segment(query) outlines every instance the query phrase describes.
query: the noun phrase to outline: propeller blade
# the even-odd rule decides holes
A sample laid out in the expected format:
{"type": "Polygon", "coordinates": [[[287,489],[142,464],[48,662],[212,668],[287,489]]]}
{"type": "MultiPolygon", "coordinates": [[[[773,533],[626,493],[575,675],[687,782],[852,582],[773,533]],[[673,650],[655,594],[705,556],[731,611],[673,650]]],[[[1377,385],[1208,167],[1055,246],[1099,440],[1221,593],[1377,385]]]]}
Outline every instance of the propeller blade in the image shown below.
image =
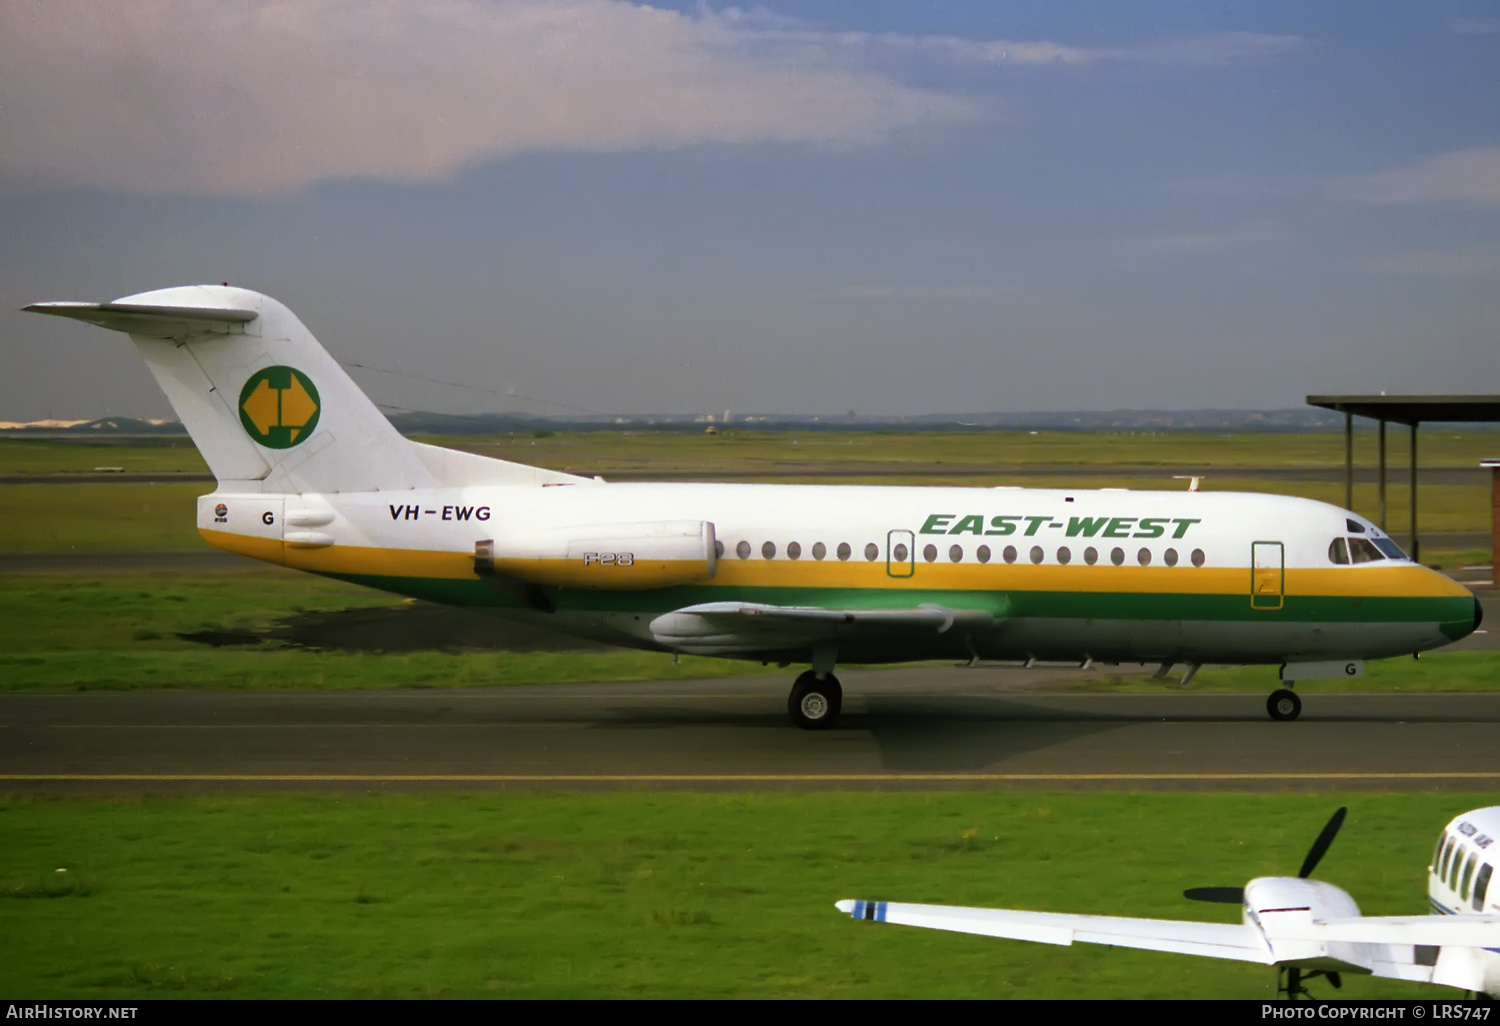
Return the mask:
{"type": "Polygon", "coordinates": [[[1298,874],[1299,878],[1308,878],[1326,853],[1342,825],[1347,814],[1347,807],[1340,807],[1329,820],[1313,844],[1298,874]]]}
{"type": "Polygon", "coordinates": [[[1211,886],[1190,888],[1183,892],[1184,897],[1190,900],[1214,903],[1243,904],[1244,889],[1240,887],[1215,887],[1211,886]]]}

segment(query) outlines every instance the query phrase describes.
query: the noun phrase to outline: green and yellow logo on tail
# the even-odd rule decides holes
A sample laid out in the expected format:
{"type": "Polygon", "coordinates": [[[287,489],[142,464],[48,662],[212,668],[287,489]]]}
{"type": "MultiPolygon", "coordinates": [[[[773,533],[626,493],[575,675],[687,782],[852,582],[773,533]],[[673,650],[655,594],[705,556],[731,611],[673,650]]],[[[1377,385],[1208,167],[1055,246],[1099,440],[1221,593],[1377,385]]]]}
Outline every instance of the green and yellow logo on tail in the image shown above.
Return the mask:
{"type": "Polygon", "coordinates": [[[262,446],[278,449],[291,448],[307,438],[316,427],[320,412],[319,394],[310,379],[303,373],[287,366],[272,366],[258,371],[247,380],[241,391],[239,402],[240,419],[247,433],[262,446]]]}

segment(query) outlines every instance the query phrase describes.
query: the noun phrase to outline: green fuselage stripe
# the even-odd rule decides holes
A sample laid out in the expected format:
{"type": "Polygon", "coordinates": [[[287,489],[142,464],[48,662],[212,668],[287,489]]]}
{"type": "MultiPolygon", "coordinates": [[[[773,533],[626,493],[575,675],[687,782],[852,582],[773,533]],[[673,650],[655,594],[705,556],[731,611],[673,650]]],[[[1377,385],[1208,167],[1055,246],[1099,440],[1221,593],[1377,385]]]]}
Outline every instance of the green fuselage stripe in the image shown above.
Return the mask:
{"type": "MultiPolygon", "coordinates": [[[[1249,594],[1199,594],[1044,591],[981,592],[969,591],[735,587],[732,600],[773,605],[849,609],[911,608],[926,602],[961,610],[983,610],[1002,618],[1318,623],[1452,623],[1472,626],[1475,605],[1471,596],[1285,596],[1279,608],[1252,608],[1249,594]]],[[[598,591],[546,588],[542,590],[559,611],[659,614],[692,605],[726,599],[722,589],[712,586],[694,585],[644,591],[598,591]]],[[[443,604],[503,609],[525,607],[521,597],[480,580],[329,574],[341,580],[443,604]]]]}

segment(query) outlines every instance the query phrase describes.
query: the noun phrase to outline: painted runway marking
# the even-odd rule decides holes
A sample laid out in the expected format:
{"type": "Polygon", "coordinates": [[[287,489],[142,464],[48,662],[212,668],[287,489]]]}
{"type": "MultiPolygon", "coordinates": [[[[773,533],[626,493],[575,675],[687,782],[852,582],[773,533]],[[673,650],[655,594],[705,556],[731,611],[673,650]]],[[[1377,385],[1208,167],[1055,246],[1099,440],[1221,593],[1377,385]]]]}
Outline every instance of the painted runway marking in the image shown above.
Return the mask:
{"type": "Polygon", "coordinates": [[[410,783],[754,783],[923,782],[944,783],[967,782],[1249,782],[1320,781],[1500,780],[1500,772],[1456,771],[1451,772],[1205,773],[1088,773],[1066,774],[1028,773],[1006,774],[875,773],[861,774],[204,774],[200,773],[168,774],[0,773],[0,781],[63,782],[191,782],[298,783],[379,782],[410,783]]]}

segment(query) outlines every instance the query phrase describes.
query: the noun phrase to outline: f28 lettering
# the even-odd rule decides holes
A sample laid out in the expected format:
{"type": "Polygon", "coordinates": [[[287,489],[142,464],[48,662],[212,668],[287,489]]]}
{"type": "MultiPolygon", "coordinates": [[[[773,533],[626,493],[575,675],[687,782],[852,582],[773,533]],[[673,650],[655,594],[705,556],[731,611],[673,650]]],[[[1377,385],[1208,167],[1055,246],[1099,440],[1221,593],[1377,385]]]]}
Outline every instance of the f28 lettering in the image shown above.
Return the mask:
{"type": "Polygon", "coordinates": [[[466,522],[471,520],[480,521],[488,521],[491,516],[491,506],[471,506],[445,505],[438,509],[425,509],[416,505],[389,504],[388,508],[393,521],[418,521],[424,516],[438,517],[444,521],[466,522]]]}
{"type": "Polygon", "coordinates": [[[1022,536],[1033,537],[1044,532],[1058,531],[1069,538],[1084,537],[1152,539],[1166,537],[1169,530],[1171,539],[1182,539],[1192,525],[1202,523],[1201,518],[1073,516],[1064,519],[1047,516],[1005,515],[986,517],[979,514],[934,513],[927,517],[918,533],[926,535],[1022,536]]]}
{"type": "Polygon", "coordinates": [[[626,567],[633,566],[635,556],[630,552],[585,552],[583,556],[584,566],[611,566],[626,567]]]}

